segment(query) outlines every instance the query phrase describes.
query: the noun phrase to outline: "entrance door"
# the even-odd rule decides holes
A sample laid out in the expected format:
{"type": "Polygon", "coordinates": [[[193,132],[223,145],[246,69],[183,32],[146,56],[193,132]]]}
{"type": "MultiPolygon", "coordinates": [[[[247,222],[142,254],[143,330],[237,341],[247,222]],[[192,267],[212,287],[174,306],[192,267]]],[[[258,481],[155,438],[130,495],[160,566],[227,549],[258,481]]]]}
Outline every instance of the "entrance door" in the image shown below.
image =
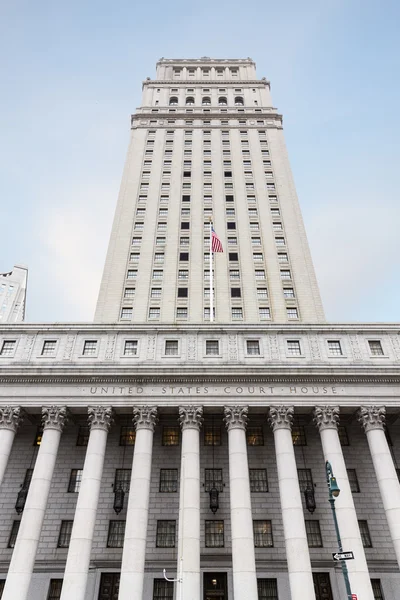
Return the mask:
{"type": "Polygon", "coordinates": [[[227,587],[227,573],[204,573],[204,600],[228,600],[227,587]]]}
{"type": "Polygon", "coordinates": [[[120,577],[120,573],[103,573],[101,576],[100,588],[98,600],[118,600],[119,587],[120,577]]]}
{"type": "Polygon", "coordinates": [[[332,590],[331,589],[329,573],[313,573],[313,577],[316,600],[333,600],[332,590]]]}

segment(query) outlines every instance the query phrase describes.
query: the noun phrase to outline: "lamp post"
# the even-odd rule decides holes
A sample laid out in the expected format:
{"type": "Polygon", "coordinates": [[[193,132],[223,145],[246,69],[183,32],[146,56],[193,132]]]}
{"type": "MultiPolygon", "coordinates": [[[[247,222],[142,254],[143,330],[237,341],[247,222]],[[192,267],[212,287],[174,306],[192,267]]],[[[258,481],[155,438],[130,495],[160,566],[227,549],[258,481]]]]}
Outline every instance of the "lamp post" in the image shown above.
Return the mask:
{"type": "MultiPolygon", "coordinates": [[[[342,544],[337,519],[335,505],[335,499],[339,496],[340,492],[340,488],[338,486],[336,478],[334,476],[331,464],[326,460],[326,476],[329,494],[329,501],[331,506],[334,523],[337,539],[339,550],[339,552],[343,552],[342,544]]],[[[342,571],[345,583],[347,595],[348,600],[352,600],[352,594],[349,580],[348,573],[347,565],[345,560],[341,560],[342,571]]]]}

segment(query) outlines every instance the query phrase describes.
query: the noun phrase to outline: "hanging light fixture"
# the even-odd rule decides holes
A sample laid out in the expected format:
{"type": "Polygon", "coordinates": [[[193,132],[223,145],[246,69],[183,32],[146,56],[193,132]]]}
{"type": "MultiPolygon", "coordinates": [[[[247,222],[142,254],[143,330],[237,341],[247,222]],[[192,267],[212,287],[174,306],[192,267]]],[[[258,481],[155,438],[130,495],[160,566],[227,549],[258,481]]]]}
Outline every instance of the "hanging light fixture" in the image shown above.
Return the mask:
{"type": "Polygon", "coordinates": [[[215,442],[214,433],[215,435],[214,428],[214,416],[212,416],[212,442],[213,464],[213,481],[212,486],[209,492],[210,502],[210,510],[215,514],[219,507],[219,492],[215,485],[215,442]]]}
{"type": "MultiPolygon", "coordinates": [[[[309,482],[308,482],[303,492],[305,501],[306,508],[311,514],[315,512],[316,507],[316,503],[313,485],[309,482]]],[[[306,469],[306,462],[305,457],[304,448],[302,445],[302,452],[304,468],[306,469]]],[[[299,420],[297,417],[297,423],[299,426],[299,420]]]]}

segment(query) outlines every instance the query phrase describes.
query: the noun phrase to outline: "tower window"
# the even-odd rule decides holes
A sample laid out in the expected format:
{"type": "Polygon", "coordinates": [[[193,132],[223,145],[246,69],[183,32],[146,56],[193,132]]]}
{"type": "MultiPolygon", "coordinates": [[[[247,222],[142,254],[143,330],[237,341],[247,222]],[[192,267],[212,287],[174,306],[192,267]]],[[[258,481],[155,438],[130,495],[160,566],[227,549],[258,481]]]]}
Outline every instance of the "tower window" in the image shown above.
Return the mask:
{"type": "Polygon", "coordinates": [[[229,255],[229,261],[232,262],[237,262],[238,260],[238,253],[236,252],[230,252],[229,255]]]}
{"type": "Polygon", "coordinates": [[[185,252],[181,252],[179,255],[179,260],[182,262],[188,262],[189,260],[189,253],[185,252]]]}
{"type": "Polygon", "coordinates": [[[177,293],[178,298],[187,298],[188,296],[188,288],[184,287],[186,288],[178,288],[178,295],[177,293]]]}
{"type": "Polygon", "coordinates": [[[234,298],[240,298],[241,296],[241,288],[231,288],[231,297],[234,298]]]}

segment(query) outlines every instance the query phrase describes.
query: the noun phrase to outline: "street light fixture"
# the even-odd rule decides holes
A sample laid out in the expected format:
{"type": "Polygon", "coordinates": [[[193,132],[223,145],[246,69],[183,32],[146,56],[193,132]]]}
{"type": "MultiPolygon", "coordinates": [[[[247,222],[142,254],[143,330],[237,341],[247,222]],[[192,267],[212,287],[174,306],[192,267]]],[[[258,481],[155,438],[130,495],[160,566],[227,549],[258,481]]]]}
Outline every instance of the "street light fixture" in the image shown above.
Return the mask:
{"type": "MultiPolygon", "coordinates": [[[[329,501],[331,506],[337,540],[340,554],[343,550],[337,519],[335,505],[335,499],[340,495],[340,489],[334,476],[331,464],[327,460],[325,465],[326,469],[326,476],[329,494],[329,501]]],[[[342,571],[345,583],[348,600],[352,600],[353,596],[352,595],[349,579],[347,565],[345,560],[341,560],[342,571]]]]}

